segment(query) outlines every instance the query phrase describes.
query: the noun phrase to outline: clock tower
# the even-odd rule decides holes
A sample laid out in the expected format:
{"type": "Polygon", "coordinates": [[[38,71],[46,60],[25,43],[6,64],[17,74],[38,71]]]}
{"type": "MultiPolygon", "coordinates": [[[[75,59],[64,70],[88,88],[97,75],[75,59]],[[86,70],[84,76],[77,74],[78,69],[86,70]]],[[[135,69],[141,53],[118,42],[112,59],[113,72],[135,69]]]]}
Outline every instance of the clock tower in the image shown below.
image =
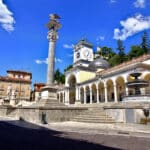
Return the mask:
{"type": "Polygon", "coordinates": [[[83,39],[79,41],[74,47],[74,66],[83,66],[88,67],[88,65],[92,60],[93,62],[93,56],[94,58],[93,51],[93,45],[85,40],[86,39],[83,39]]]}

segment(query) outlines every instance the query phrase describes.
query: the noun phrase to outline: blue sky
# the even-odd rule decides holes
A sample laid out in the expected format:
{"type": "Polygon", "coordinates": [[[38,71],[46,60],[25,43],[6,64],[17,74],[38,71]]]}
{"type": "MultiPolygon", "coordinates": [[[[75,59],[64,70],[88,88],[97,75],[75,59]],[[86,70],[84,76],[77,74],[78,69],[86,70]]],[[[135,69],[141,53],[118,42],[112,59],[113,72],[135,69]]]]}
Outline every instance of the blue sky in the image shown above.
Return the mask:
{"type": "Polygon", "coordinates": [[[63,26],[59,31],[59,37],[56,48],[56,68],[59,68],[62,72],[70,64],[72,64],[72,45],[76,44],[81,38],[86,37],[94,46],[95,51],[97,46],[105,46],[112,47],[116,51],[117,44],[116,43],[117,39],[122,39],[127,53],[131,45],[140,44],[142,32],[146,30],[150,34],[150,0],[0,0],[0,71],[0,75],[5,76],[8,69],[19,70],[23,70],[32,72],[33,76],[32,82],[46,82],[46,75],[47,69],[46,60],[48,53],[48,48],[47,31],[45,25],[49,20],[49,14],[56,13],[61,17],[60,22],[63,26]]]}

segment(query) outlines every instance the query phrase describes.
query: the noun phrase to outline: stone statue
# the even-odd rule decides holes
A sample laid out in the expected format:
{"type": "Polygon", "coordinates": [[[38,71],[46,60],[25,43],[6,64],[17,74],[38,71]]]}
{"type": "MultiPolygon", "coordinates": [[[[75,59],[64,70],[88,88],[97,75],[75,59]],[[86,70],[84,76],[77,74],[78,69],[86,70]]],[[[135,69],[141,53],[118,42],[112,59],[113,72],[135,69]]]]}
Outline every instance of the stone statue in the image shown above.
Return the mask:
{"type": "Polygon", "coordinates": [[[12,94],[11,99],[15,100],[16,98],[16,90],[12,90],[12,94]]]}
{"type": "Polygon", "coordinates": [[[62,25],[58,22],[58,18],[59,19],[61,18],[56,14],[50,14],[50,21],[46,24],[48,25],[46,25],[49,30],[53,30],[57,31],[61,26],[62,25]]]}
{"type": "Polygon", "coordinates": [[[12,86],[10,84],[7,89],[7,98],[10,100],[12,93],[12,86]]]}

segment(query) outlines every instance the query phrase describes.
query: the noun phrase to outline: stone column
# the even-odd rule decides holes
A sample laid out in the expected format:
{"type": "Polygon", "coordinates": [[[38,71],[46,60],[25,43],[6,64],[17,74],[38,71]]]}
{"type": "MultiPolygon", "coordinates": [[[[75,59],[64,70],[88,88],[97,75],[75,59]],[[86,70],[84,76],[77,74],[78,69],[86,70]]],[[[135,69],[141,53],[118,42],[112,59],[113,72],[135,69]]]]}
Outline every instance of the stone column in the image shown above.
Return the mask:
{"type": "Polygon", "coordinates": [[[75,103],[78,104],[80,103],[79,95],[79,91],[80,91],[78,86],[76,86],[75,91],[76,91],[75,95],[76,93],[76,98],[75,103]]]}
{"type": "Polygon", "coordinates": [[[104,82],[104,86],[105,98],[105,103],[108,103],[108,95],[107,90],[107,86],[106,82],[104,82]]]}
{"type": "Polygon", "coordinates": [[[65,92],[63,92],[63,103],[65,103],[65,92]]]}
{"type": "Polygon", "coordinates": [[[99,103],[99,89],[97,84],[96,86],[97,90],[96,88],[97,92],[97,103],[99,103]]]}
{"type": "Polygon", "coordinates": [[[69,89],[66,89],[65,94],[65,103],[68,104],[69,104],[69,89]]]}
{"type": "Polygon", "coordinates": [[[92,104],[92,88],[90,86],[90,104],[92,104]]]}
{"type": "Polygon", "coordinates": [[[117,103],[118,101],[117,96],[117,92],[116,83],[114,83],[114,100],[115,98],[114,102],[117,103]]]}
{"type": "Polygon", "coordinates": [[[84,88],[84,104],[86,104],[86,88],[84,88]]]}
{"type": "Polygon", "coordinates": [[[78,89],[78,94],[79,100],[81,103],[81,91],[79,87],[78,89]]]}
{"type": "Polygon", "coordinates": [[[48,59],[48,63],[47,76],[47,85],[53,85],[54,81],[54,69],[55,65],[54,67],[55,61],[55,49],[56,41],[58,38],[58,30],[61,26],[62,25],[58,22],[58,18],[59,19],[61,18],[56,14],[51,14],[50,16],[50,20],[47,24],[47,27],[49,31],[48,32],[48,36],[47,36],[49,43],[48,59]]]}
{"type": "Polygon", "coordinates": [[[48,36],[47,37],[49,41],[49,46],[48,57],[48,61],[47,76],[47,83],[48,85],[52,85],[54,82],[54,70],[55,64],[54,66],[55,62],[55,48],[57,36],[57,32],[54,30],[48,32],[48,36]]]}

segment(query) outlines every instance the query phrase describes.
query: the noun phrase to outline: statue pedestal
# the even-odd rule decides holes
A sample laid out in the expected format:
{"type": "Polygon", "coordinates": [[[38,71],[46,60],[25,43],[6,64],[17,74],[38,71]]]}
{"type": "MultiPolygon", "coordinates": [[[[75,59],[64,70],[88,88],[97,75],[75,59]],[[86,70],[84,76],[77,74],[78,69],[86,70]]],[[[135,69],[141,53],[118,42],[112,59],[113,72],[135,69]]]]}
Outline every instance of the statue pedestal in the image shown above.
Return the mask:
{"type": "Polygon", "coordinates": [[[57,93],[57,87],[54,85],[48,85],[42,88],[41,97],[43,99],[51,99],[49,100],[53,99],[52,100],[56,99],[57,101],[57,96],[56,91],[57,93]]]}
{"type": "Polygon", "coordinates": [[[56,92],[58,88],[58,86],[54,85],[48,85],[44,87],[41,89],[41,99],[33,106],[44,107],[64,107],[65,105],[61,103],[60,104],[58,99],[57,101],[57,94],[56,92]]]}
{"type": "Polygon", "coordinates": [[[15,106],[16,104],[16,103],[15,99],[11,99],[10,101],[10,105],[15,106]]]}

